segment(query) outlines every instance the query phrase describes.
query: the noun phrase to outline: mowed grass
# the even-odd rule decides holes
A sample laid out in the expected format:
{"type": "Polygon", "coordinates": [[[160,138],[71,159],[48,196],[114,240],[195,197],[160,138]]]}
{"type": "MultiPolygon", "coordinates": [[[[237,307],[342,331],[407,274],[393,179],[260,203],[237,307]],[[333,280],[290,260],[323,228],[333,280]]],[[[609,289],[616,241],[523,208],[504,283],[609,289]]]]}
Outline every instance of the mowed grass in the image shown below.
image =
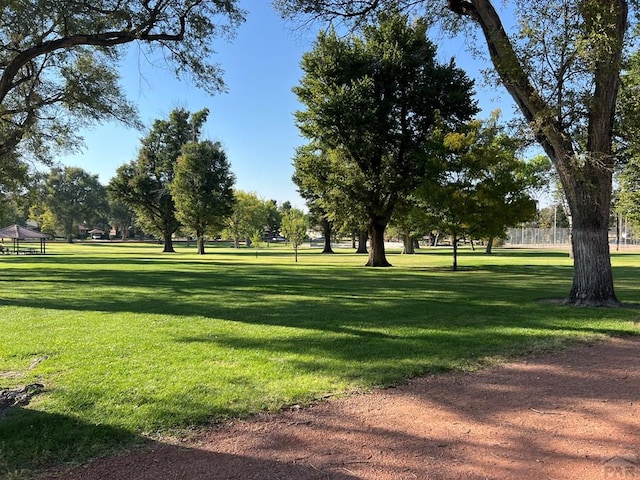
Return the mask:
{"type": "Polygon", "coordinates": [[[160,246],[135,244],[53,244],[45,256],[0,256],[0,389],[40,381],[47,391],[33,399],[28,407],[15,409],[0,419],[0,476],[41,468],[59,462],[78,462],[151,437],[181,435],[191,428],[267,410],[271,411],[325,397],[396,383],[411,376],[454,369],[471,369],[504,358],[542,351],[603,336],[638,333],[640,286],[640,253],[613,254],[618,297],[629,306],[621,309],[572,308],[540,300],[562,298],[570,289],[572,270],[567,252],[548,250],[499,250],[492,256],[464,249],[460,256],[461,271],[451,272],[451,250],[423,249],[416,255],[389,254],[393,269],[362,268],[366,258],[343,249],[334,255],[321,255],[319,249],[303,249],[296,265],[291,251],[280,245],[258,250],[210,248],[206,256],[195,255],[195,247],[180,246],[175,254],[162,254],[160,246]]]}

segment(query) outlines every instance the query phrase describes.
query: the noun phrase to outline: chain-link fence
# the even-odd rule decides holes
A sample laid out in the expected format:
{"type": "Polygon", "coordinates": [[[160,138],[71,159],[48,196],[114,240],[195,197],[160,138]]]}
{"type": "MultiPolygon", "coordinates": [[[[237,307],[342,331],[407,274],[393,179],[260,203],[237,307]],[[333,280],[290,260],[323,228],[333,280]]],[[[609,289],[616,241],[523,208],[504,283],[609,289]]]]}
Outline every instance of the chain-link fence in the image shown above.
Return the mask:
{"type": "Polygon", "coordinates": [[[570,245],[570,230],[567,228],[523,228],[512,228],[508,229],[506,243],[508,245],[570,245]]]}
{"type": "MultiPolygon", "coordinates": [[[[508,229],[507,236],[504,244],[512,246],[534,245],[539,246],[570,245],[571,241],[570,236],[570,229],[566,228],[531,228],[522,227],[508,229]]],[[[640,239],[631,229],[621,231],[619,242],[619,246],[631,245],[635,246],[640,245],[640,239]]],[[[609,231],[609,243],[613,245],[618,245],[618,239],[615,230],[609,231]]]]}

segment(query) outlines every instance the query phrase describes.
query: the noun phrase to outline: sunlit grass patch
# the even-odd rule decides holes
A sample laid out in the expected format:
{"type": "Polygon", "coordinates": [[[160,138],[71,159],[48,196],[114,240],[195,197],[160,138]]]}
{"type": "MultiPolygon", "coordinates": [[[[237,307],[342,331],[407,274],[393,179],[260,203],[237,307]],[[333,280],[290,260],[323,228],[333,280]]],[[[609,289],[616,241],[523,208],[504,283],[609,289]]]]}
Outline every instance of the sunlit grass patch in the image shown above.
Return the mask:
{"type": "MultiPolygon", "coordinates": [[[[566,252],[499,250],[493,257],[463,249],[460,259],[461,272],[450,271],[451,251],[443,249],[424,249],[411,257],[390,251],[391,269],[364,269],[365,257],[341,249],[334,255],[321,255],[318,249],[304,248],[296,265],[290,249],[276,244],[259,250],[212,247],[206,256],[195,255],[195,247],[179,246],[176,254],[162,254],[158,245],[116,244],[50,245],[50,256],[0,257],[0,388],[38,381],[47,389],[28,406],[0,418],[0,472],[37,467],[57,461],[82,460],[152,435],[168,435],[189,427],[310,402],[315,399],[402,381],[410,376],[453,369],[471,369],[500,358],[536,352],[605,335],[635,333],[640,309],[576,309],[541,301],[560,298],[570,290],[571,262],[566,252]]],[[[640,257],[630,253],[613,255],[618,294],[622,302],[638,302],[640,290],[637,280],[640,257]]]]}

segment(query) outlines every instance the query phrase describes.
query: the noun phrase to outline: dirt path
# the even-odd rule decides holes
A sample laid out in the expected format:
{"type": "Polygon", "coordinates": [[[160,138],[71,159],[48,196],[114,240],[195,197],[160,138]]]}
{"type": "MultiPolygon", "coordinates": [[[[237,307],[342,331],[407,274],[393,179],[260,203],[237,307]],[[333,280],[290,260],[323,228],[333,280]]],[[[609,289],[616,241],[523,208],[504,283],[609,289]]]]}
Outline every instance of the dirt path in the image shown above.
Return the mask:
{"type": "Polygon", "coordinates": [[[450,374],[424,377],[399,387],[327,402],[310,408],[268,415],[205,432],[188,443],[177,445],[154,443],[147,450],[105,458],[70,472],[52,473],[42,479],[94,480],[251,479],[501,479],[640,479],[640,337],[630,337],[576,348],[548,356],[516,362],[470,374],[450,374]]]}

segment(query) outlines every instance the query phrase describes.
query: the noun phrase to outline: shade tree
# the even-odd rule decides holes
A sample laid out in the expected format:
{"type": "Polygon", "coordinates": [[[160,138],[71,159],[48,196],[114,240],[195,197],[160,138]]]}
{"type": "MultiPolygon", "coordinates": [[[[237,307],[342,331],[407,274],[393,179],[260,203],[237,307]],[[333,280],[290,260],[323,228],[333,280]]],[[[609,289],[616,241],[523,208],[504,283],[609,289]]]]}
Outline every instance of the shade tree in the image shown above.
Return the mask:
{"type": "Polygon", "coordinates": [[[201,129],[208,115],[207,109],[192,113],[180,108],[172,111],[167,120],[159,119],[155,120],[149,132],[141,141],[141,147],[136,159],[118,168],[108,187],[113,196],[128,204],[135,212],[139,223],[144,231],[163,239],[164,252],[174,252],[172,240],[172,235],[180,228],[180,223],[176,216],[176,208],[171,192],[171,185],[175,176],[175,166],[184,146],[188,143],[198,141],[201,129]]]}
{"type": "Polygon", "coordinates": [[[220,232],[223,228],[226,220],[233,211],[234,201],[233,186],[235,179],[231,171],[227,156],[219,142],[203,141],[185,144],[175,166],[174,171],[175,176],[170,186],[170,190],[176,207],[176,216],[181,223],[194,232],[197,239],[197,254],[205,254],[204,240],[206,232],[220,232]]]}
{"type": "Polygon", "coordinates": [[[499,124],[497,116],[492,116],[488,121],[474,120],[457,132],[444,133],[440,172],[436,183],[431,178],[417,190],[414,199],[430,212],[432,218],[436,220],[438,229],[452,236],[453,250],[453,270],[457,269],[457,254],[458,240],[464,237],[488,239],[488,254],[494,239],[504,236],[506,228],[511,227],[535,217],[538,208],[531,191],[543,181],[537,166],[528,164],[517,156],[519,145],[515,139],[505,133],[499,124]]]}
{"type": "Polygon", "coordinates": [[[99,181],[97,175],[92,175],[78,167],[65,167],[63,168],[53,168],[44,179],[40,187],[39,201],[32,206],[31,213],[32,218],[42,226],[44,231],[55,232],[61,234],[71,243],[79,234],[79,227],[85,224],[91,226],[104,225],[108,212],[108,206],[106,189],[99,181]]]}
{"type": "Polygon", "coordinates": [[[303,79],[293,90],[306,109],[296,112],[296,122],[303,136],[322,145],[326,149],[335,151],[345,164],[344,170],[354,170],[359,177],[358,188],[349,193],[353,202],[359,203],[365,211],[371,248],[367,265],[375,267],[390,266],[384,251],[384,232],[398,200],[412,191],[428,173],[428,161],[432,131],[438,117],[446,126],[454,126],[467,119],[478,110],[471,98],[473,83],[453,63],[441,64],[436,61],[436,48],[426,37],[427,22],[418,20],[410,24],[407,17],[391,11],[379,14],[375,22],[365,24],[359,32],[341,39],[334,30],[320,33],[311,52],[306,53],[302,60],[303,79]]]}
{"type": "Polygon", "coordinates": [[[628,14],[632,3],[627,0],[600,0],[540,2],[536,0],[521,0],[505,4],[499,11],[490,0],[442,0],[438,1],[390,0],[364,0],[356,2],[303,0],[277,0],[276,5],[286,15],[311,15],[326,19],[340,19],[360,23],[376,12],[391,9],[406,11],[427,10],[431,19],[443,19],[442,25],[455,33],[463,29],[479,33],[483,39],[496,76],[514,100],[531,135],[550,158],[560,178],[572,219],[572,248],[574,256],[573,284],[566,300],[566,304],[590,306],[620,306],[614,288],[608,240],[608,232],[614,165],[613,145],[614,119],[624,51],[632,42],[635,17],[628,14]]]}

